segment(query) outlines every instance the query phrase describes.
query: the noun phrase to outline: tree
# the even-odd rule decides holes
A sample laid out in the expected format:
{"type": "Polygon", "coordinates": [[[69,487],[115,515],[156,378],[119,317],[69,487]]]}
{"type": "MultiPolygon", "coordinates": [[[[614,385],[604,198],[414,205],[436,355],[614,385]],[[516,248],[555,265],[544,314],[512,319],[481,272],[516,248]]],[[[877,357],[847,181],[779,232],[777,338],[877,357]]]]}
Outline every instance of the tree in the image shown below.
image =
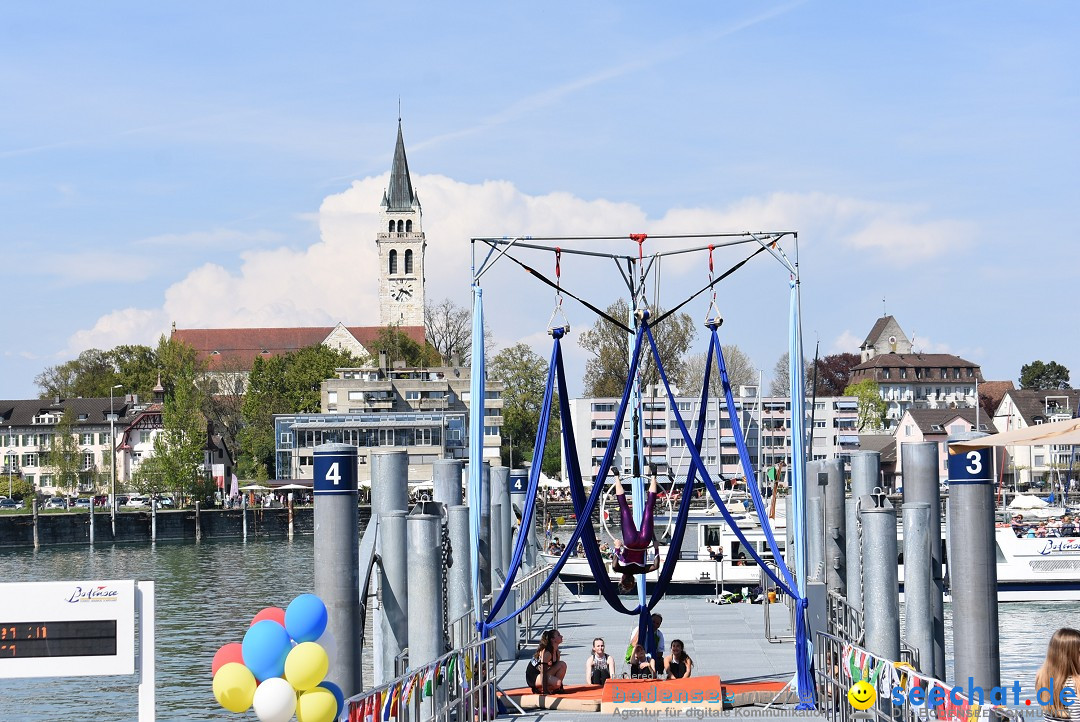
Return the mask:
{"type": "Polygon", "coordinates": [[[426,339],[442,357],[444,363],[449,363],[456,357],[460,364],[468,364],[471,357],[471,341],[472,323],[470,310],[456,305],[451,299],[447,298],[438,303],[425,305],[425,325],[426,339]]]}
{"type": "Polygon", "coordinates": [[[39,387],[41,398],[51,398],[98,397],[107,396],[109,388],[116,383],[115,368],[108,352],[97,349],[88,349],[79,354],[77,358],[54,367],[49,367],[35,378],[35,383],[39,387]]]}
{"type": "MultiPolygon", "coordinates": [[[[809,387],[809,392],[819,397],[832,397],[844,395],[844,391],[850,383],[851,370],[862,362],[860,357],[853,353],[837,353],[817,359],[816,387],[809,387]]],[[[809,362],[806,374],[806,379],[808,386],[815,383],[814,362],[809,362]]]]}
{"type": "Polygon", "coordinates": [[[75,428],[75,417],[71,409],[66,409],[55,427],[51,442],[42,454],[44,465],[54,474],[56,487],[69,490],[69,494],[76,495],[81,467],[78,439],[75,428]]]}
{"type": "Polygon", "coordinates": [[[437,366],[441,364],[442,360],[437,350],[429,344],[422,345],[415,341],[406,334],[396,325],[389,325],[380,330],[376,340],[371,343],[373,354],[386,353],[388,364],[392,367],[395,362],[403,361],[407,367],[415,368],[437,366]]]}
{"type": "MultiPolygon", "coordinates": [[[[503,404],[502,415],[503,448],[501,452],[503,463],[509,465],[512,438],[515,459],[535,459],[534,445],[541,415],[546,381],[548,373],[548,362],[537,354],[526,344],[519,343],[502,350],[488,362],[488,375],[490,379],[502,381],[507,385],[502,394],[503,404]]],[[[549,475],[558,474],[561,467],[559,434],[560,430],[557,398],[553,398],[553,407],[549,423],[547,444],[543,454],[542,470],[549,475]]]]}
{"type": "Polygon", "coordinates": [[[1040,359],[1022,366],[1019,382],[1022,389],[1046,390],[1051,389],[1069,389],[1070,374],[1069,369],[1054,361],[1045,364],[1040,359]]]}
{"type": "Polygon", "coordinates": [[[777,397],[785,397],[789,395],[790,391],[790,352],[785,352],[778,360],[775,364],[772,379],[770,385],[770,396],[777,397]]]}
{"type": "MultiPolygon", "coordinates": [[[[581,334],[578,340],[579,345],[593,356],[587,360],[583,382],[585,396],[598,397],[621,397],[629,372],[630,338],[625,331],[601,318],[596,321],[592,327],[581,334]]],[[[696,336],[693,319],[687,313],[676,313],[652,329],[662,362],[669,379],[677,381],[685,378],[685,357],[696,336]]],[[[646,340],[639,365],[643,384],[659,383],[659,375],[646,340]]],[[[625,300],[619,299],[607,308],[607,314],[616,319],[629,319],[629,306],[625,300]]],[[[660,315],[663,311],[656,309],[653,317],[660,315]]]]}
{"type": "MultiPolygon", "coordinates": [[[[707,351],[702,353],[690,355],[685,361],[678,384],[683,394],[699,394],[707,362],[713,364],[710,376],[710,395],[716,397],[723,396],[722,383],[718,367],[713,359],[708,357],[707,351]]],[[[737,345],[722,345],[723,353],[730,383],[733,393],[738,394],[740,386],[757,386],[759,381],[757,370],[752,361],[737,345]]]]}
{"type": "Polygon", "coordinates": [[[194,369],[190,369],[174,378],[174,389],[165,398],[162,411],[163,428],[154,436],[154,455],[162,486],[182,498],[188,496],[199,498],[204,495],[207,481],[204,466],[204,456],[207,440],[207,425],[201,411],[201,395],[195,383],[194,369]]]}
{"type": "Polygon", "coordinates": [[[860,382],[847,386],[843,391],[842,396],[855,396],[858,401],[858,430],[876,430],[884,427],[888,405],[881,397],[878,383],[871,377],[860,382]]]}

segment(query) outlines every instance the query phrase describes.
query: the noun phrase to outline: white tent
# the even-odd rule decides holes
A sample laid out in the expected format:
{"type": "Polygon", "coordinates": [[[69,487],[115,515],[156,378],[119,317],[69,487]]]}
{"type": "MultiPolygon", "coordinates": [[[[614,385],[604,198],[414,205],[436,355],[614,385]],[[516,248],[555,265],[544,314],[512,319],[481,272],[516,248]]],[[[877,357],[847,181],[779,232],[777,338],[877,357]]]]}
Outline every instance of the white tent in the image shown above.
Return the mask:
{"type": "Polygon", "coordinates": [[[973,449],[991,446],[1009,446],[1018,445],[1025,446],[1051,444],[1064,445],[1080,444],[1080,418],[1071,418],[1060,421],[1036,425],[961,442],[955,442],[949,445],[951,449],[973,449]]]}
{"type": "Polygon", "coordinates": [[[1033,495],[1018,494],[1009,504],[1007,508],[1017,510],[1025,510],[1040,509],[1048,506],[1048,502],[1033,495]]]}
{"type": "Polygon", "coordinates": [[[559,480],[552,479],[541,472],[539,480],[539,484],[540,488],[569,488],[569,481],[559,480]]]}

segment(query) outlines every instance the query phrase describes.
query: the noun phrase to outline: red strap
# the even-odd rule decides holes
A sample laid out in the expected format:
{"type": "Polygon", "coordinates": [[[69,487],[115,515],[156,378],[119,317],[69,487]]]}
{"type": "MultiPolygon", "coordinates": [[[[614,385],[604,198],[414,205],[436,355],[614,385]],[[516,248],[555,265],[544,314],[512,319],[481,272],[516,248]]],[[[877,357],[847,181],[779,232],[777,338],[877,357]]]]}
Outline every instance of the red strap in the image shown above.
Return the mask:
{"type": "Polygon", "coordinates": [[[556,246],[555,251],[555,266],[556,286],[557,292],[561,279],[561,248],[556,246]]]}
{"type": "Polygon", "coordinates": [[[639,247],[639,262],[643,261],[643,243],[647,238],[647,234],[630,234],[630,238],[638,243],[639,247]]]}
{"type": "Polygon", "coordinates": [[[711,276],[714,270],[713,255],[714,245],[710,244],[708,247],[709,253],[709,271],[711,276]]]}

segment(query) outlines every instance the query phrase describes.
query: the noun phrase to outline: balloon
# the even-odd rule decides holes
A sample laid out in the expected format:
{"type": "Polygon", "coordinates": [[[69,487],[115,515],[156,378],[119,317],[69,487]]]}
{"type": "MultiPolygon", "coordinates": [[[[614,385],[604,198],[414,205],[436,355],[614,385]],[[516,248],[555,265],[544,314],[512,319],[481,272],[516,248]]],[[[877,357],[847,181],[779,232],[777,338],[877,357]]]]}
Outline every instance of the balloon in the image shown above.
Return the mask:
{"type": "Polygon", "coordinates": [[[290,637],[298,643],[305,642],[314,642],[323,634],[327,623],[327,611],[325,605],[320,598],[313,594],[302,594],[294,599],[288,606],[285,616],[285,627],[290,637]]]}
{"type": "Polygon", "coordinates": [[[232,662],[224,664],[213,677],[213,689],[214,695],[220,705],[229,711],[239,713],[245,712],[251,705],[256,689],[256,681],[250,670],[242,664],[232,662]]]}
{"type": "Polygon", "coordinates": [[[318,685],[319,687],[327,689],[334,694],[337,701],[338,707],[334,718],[340,717],[344,709],[344,705],[345,697],[340,687],[331,681],[325,680],[318,685]]]}
{"type": "Polygon", "coordinates": [[[219,669],[225,664],[232,662],[243,664],[242,653],[242,644],[234,642],[222,646],[215,654],[212,663],[212,677],[216,675],[219,669]]]}
{"type": "Polygon", "coordinates": [[[325,650],[315,642],[304,642],[293,648],[289,653],[285,663],[285,679],[298,691],[304,691],[312,689],[322,682],[328,672],[329,662],[325,650]]]}
{"type": "Polygon", "coordinates": [[[272,606],[263,609],[258,612],[252,620],[251,625],[263,620],[269,620],[277,622],[283,627],[285,626],[285,611],[279,607],[272,606]]]}
{"type": "Polygon", "coordinates": [[[336,654],[337,648],[336,638],[328,627],[321,636],[316,641],[317,644],[323,648],[330,660],[333,660],[336,654]]]}
{"type": "Polygon", "coordinates": [[[254,694],[253,707],[256,715],[261,722],[289,722],[296,709],[296,692],[286,680],[279,677],[275,677],[266,680],[259,685],[254,694]]]}
{"type": "Polygon", "coordinates": [[[332,722],[336,716],[338,705],[337,699],[331,691],[323,687],[315,687],[300,694],[297,701],[296,715],[299,722],[332,722]]]}
{"type": "Polygon", "coordinates": [[[285,661],[291,648],[289,636],[285,629],[276,622],[269,620],[262,620],[251,626],[245,635],[242,644],[242,654],[244,663],[259,681],[282,676],[284,672],[285,661]]]}

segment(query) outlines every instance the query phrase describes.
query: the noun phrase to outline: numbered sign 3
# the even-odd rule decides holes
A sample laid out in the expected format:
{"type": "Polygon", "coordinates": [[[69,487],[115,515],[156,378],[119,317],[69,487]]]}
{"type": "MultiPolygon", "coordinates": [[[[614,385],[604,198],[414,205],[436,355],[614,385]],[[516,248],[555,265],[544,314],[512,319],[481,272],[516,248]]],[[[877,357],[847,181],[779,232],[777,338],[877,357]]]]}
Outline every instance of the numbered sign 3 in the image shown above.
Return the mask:
{"type": "Polygon", "coordinates": [[[949,484],[962,483],[992,483],[992,466],[991,447],[972,450],[962,450],[952,454],[951,448],[948,461],[949,484]]]}
{"type": "Polygon", "coordinates": [[[357,448],[340,444],[327,444],[316,447],[314,454],[314,479],[313,490],[315,495],[336,494],[355,494],[357,490],[357,448]]]}

